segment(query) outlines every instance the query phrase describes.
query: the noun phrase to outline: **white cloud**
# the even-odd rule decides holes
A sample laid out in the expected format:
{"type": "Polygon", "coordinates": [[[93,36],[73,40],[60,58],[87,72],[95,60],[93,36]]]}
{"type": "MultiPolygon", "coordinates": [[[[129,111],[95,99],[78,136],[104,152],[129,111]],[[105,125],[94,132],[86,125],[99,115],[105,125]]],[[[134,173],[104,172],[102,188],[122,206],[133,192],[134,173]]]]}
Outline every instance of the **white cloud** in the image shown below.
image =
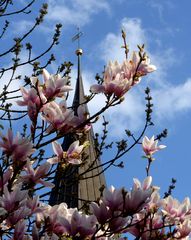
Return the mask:
{"type": "Polygon", "coordinates": [[[191,109],[191,78],[189,78],[182,84],[177,85],[175,86],[171,86],[165,89],[158,89],[154,90],[152,95],[153,95],[154,102],[156,107],[155,108],[156,112],[154,113],[161,119],[173,118],[177,113],[187,111],[191,109]]]}
{"type": "MultiPolygon", "coordinates": [[[[28,29],[30,29],[34,26],[35,22],[30,20],[22,20],[24,19],[16,21],[15,21],[13,25],[12,26],[12,31],[14,31],[10,34],[13,34],[17,36],[19,35],[20,37],[23,33],[24,34],[30,30],[28,29]],[[19,28],[19,32],[18,30],[19,28]]],[[[40,26],[39,24],[35,31],[37,31],[41,33],[41,34],[43,33],[47,34],[46,38],[44,37],[45,40],[50,34],[52,37],[53,29],[54,28],[47,26],[49,25],[44,24],[40,24],[40,26]]]]}
{"type": "Polygon", "coordinates": [[[26,32],[30,29],[31,29],[34,24],[34,22],[27,20],[21,20],[19,21],[15,21],[12,27],[13,31],[11,34],[20,35],[26,32]],[[19,32],[18,30],[19,28],[19,32]]]}
{"type": "MultiPolygon", "coordinates": [[[[123,45],[123,41],[121,35],[121,31],[120,31],[116,34],[112,33],[108,33],[107,35],[100,45],[101,50],[102,54],[100,54],[102,59],[106,61],[107,62],[110,60],[116,60],[121,61],[124,59],[125,55],[124,51],[125,50],[120,47],[123,45]]],[[[121,22],[120,30],[124,29],[126,33],[126,36],[130,50],[136,50],[137,48],[137,44],[140,44],[147,43],[145,32],[142,27],[141,24],[141,20],[137,18],[134,18],[130,19],[124,18],[121,22]]]]}
{"type": "Polygon", "coordinates": [[[169,49],[165,49],[155,52],[154,53],[150,52],[148,54],[151,60],[151,63],[155,65],[157,68],[157,70],[151,74],[146,77],[148,82],[149,82],[156,88],[165,88],[170,87],[170,84],[167,79],[168,79],[168,69],[174,65],[177,60],[177,59],[175,56],[174,50],[171,48],[167,48],[169,49]]]}
{"type": "MultiPolygon", "coordinates": [[[[144,89],[147,85],[151,85],[156,117],[155,122],[161,122],[171,119],[175,113],[181,113],[191,109],[191,78],[176,86],[172,84],[168,81],[168,68],[174,64],[176,60],[173,49],[165,49],[157,51],[152,51],[147,48],[147,52],[151,59],[151,63],[157,65],[157,71],[142,79],[141,83],[138,88],[137,86],[125,95],[126,101],[116,109],[116,111],[111,112],[110,118],[114,117],[114,122],[118,123],[111,128],[113,132],[117,132],[120,125],[124,128],[127,125],[136,130],[144,120],[144,112],[145,104],[143,100],[144,96],[143,92],[140,92],[140,88],[144,89]]],[[[126,18],[122,20],[121,25],[127,33],[127,40],[131,50],[137,50],[135,45],[145,43],[147,47],[150,41],[147,30],[142,27],[141,20],[136,18],[130,19],[126,18]]],[[[122,44],[121,32],[116,33],[108,33],[107,35],[100,45],[100,52],[103,53],[101,57],[105,62],[112,60],[117,60],[121,62],[125,58],[124,50],[120,48],[122,44]]]]}
{"type": "Polygon", "coordinates": [[[53,0],[49,0],[49,13],[47,17],[48,19],[52,20],[59,21],[65,25],[71,25],[82,26],[88,23],[91,19],[92,15],[94,15],[101,11],[105,11],[105,12],[109,13],[110,9],[109,5],[107,0],[71,0],[70,2],[65,0],[56,0],[58,1],[53,0]]]}
{"type": "MultiPolygon", "coordinates": [[[[110,13],[110,8],[109,1],[107,0],[69,0],[71,1],[65,0],[48,0],[48,13],[45,18],[44,24],[40,24],[36,30],[44,33],[48,35],[48,34],[52,33],[52,29],[53,25],[51,25],[55,22],[59,22],[61,23],[65,26],[64,27],[72,25],[79,27],[83,26],[91,21],[92,17],[102,11],[108,14],[110,13]]],[[[25,33],[29,29],[34,25],[34,21],[23,19],[22,19],[15,22],[12,27],[13,29],[14,34],[19,34],[25,33]],[[19,29],[19,33],[18,33],[18,29],[19,29]]]]}
{"type": "Polygon", "coordinates": [[[167,0],[165,1],[158,0],[152,1],[154,0],[150,0],[146,2],[148,3],[147,4],[156,11],[154,11],[154,15],[155,14],[157,13],[161,22],[162,23],[166,25],[167,25],[166,20],[165,22],[164,12],[167,8],[169,12],[171,10],[174,8],[174,2],[172,1],[167,0]]]}
{"type": "Polygon", "coordinates": [[[105,115],[106,119],[110,121],[109,129],[109,133],[113,136],[123,136],[125,132],[124,133],[125,128],[133,131],[137,130],[141,128],[143,124],[143,117],[145,113],[144,108],[145,108],[144,103],[144,95],[142,95],[135,89],[131,89],[127,95],[126,96],[124,102],[123,102],[119,105],[109,109],[104,115],[105,115]]]}
{"type": "MultiPolygon", "coordinates": [[[[157,66],[157,71],[147,76],[147,79],[152,80],[156,86],[161,86],[166,85],[167,71],[168,69],[176,60],[173,49],[165,49],[153,52],[149,48],[149,44],[150,40],[147,31],[143,28],[141,20],[138,18],[124,18],[121,22],[121,27],[119,27],[124,29],[126,33],[126,37],[127,41],[130,51],[129,55],[131,55],[131,52],[135,50],[136,51],[138,50],[137,45],[145,44],[147,53],[151,60],[151,63],[157,66]]],[[[125,55],[124,49],[120,47],[124,44],[121,35],[121,30],[116,34],[112,33],[108,33],[107,35],[100,45],[100,56],[106,63],[110,60],[116,60],[120,62],[124,61],[125,55]]]]}
{"type": "MultiPolygon", "coordinates": [[[[9,92],[17,90],[19,90],[20,87],[24,85],[24,78],[25,76],[29,76],[30,77],[32,73],[32,66],[28,64],[27,64],[17,68],[14,74],[13,80],[11,82],[7,90],[9,92]],[[20,74],[21,78],[22,79],[14,79],[19,76],[20,74]]],[[[4,91],[3,90],[4,85],[7,85],[9,82],[12,76],[13,71],[11,70],[9,70],[5,72],[1,78],[0,92],[4,91]]],[[[18,108],[18,105],[14,102],[18,99],[12,98],[14,99],[7,100],[6,103],[8,103],[8,102],[13,104],[13,108],[16,109],[18,108]]],[[[10,94],[8,94],[8,96],[9,98],[18,96],[22,96],[21,95],[20,91],[18,91],[10,94]]],[[[25,60],[29,58],[28,57],[25,53],[23,53],[19,56],[21,60],[21,62],[27,61],[25,60]]],[[[11,66],[12,65],[4,65],[3,68],[5,68],[5,69],[11,66]]]]}

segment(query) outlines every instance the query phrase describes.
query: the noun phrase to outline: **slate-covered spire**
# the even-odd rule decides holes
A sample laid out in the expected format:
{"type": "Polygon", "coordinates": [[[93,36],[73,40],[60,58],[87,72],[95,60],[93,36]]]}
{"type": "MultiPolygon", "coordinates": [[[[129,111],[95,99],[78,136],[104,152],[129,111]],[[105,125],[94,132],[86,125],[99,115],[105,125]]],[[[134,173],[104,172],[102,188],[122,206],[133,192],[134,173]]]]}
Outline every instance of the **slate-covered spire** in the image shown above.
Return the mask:
{"type": "MultiPolygon", "coordinates": [[[[51,205],[59,204],[62,202],[66,202],[69,207],[74,207],[81,208],[86,201],[94,201],[100,197],[100,191],[106,184],[104,175],[100,166],[100,161],[97,156],[96,151],[94,145],[94,139],[93,128],[88,133],[78,134],[69,134],[65,136],[62,146],[63,150],[67,150],[72,142],[78,139],[82,144],[85,140],[89,142],[89,147],[87,147],[84,153],[83,160],[83,164],[79,166],[70,165],[63,170],[58,163],[57,169],[54,180],[55,188],[53,188],[50,196],[49,203],[51,205]],[[80,179],[77,177],[80,176],[80,179]]],[[[79,105],[84,104],[88,114],[88,109],[87,104],[84,103],[86,99],[85,98],[82,78],[81,71],[81,57],[83,53],[82,49],[77,49],[76,53],[78,60],[78,65],[77,78],[74,97],[72,106],[75,113],[77,116],[77,109],[79,105]]]]}

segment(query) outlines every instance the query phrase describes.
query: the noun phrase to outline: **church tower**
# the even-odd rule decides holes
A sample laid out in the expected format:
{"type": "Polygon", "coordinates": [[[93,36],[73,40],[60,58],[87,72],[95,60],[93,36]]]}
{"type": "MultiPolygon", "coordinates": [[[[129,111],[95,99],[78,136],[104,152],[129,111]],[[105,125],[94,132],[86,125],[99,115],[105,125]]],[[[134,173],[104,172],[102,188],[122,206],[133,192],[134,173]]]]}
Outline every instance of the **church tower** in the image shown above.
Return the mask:
{"type": "MultiPolygon", "coordinates": [[[[101,190],[106,186],[106,183],[103,171],[99,157],[96,152],[94,140],[93,128],[89,132],[81,134],[67,134],[64,138],[62,146],[64,151],[67,151],[71,143],[75,141],[75,140],[79,140],[81,144],[85,141],[89,141],[89,146],[85,149],[84,154],[82,158],[83,163],[79,166],[70,165],[63,169],[58,163],[53,183],[56,185],[51,192],[49,200],[49,204],[52,205],[59,204],[63,202],[67,203],[68,207],[76,207],[79,209],[86,205],[87,202],[98,200],[101,194],[101,190]]],[[[78,61],[78,65],[77,78],[74,97],[72,106],[74,111],[75,115],[77,115],[77,110],[78,106],[84,104],[87,113],[88,115],[88,108],[86,103],[83,103],[86,101],[84,93],[84,90],[81,72],[81,57],[83,53],[82,49],[78,48],[76,51],[78,61]]]]}

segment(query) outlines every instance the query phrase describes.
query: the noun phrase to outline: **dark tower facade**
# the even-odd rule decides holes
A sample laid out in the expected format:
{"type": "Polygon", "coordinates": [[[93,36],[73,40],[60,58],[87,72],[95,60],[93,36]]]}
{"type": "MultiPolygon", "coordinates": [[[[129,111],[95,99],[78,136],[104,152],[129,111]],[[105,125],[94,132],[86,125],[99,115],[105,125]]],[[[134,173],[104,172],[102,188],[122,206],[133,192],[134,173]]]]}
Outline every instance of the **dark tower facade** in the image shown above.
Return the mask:
{"type": "MultiPolygon", "coordinates": [[[[100,196],[101,192],[100,191],[106,184],[104,175],[99,157],[97,155],[94,142],[93,128],[88,133],[78,134],[69,134],[65,136],[62,146],[64,151],[65,151],[69,148],[70,144],[76,140],[80,140],[80,142],[88,141],[90,146],[86,148],[83,155],[83,163],[79,166],[69,165],[64,169],[58,164],[55,175],[54,180],[55,187],[52,189],[49,200],[49,204],[52,205],[59,204],[63,202],[67,203],[68,207],[75,207],[79,208],[83,207],[84,203],[97,200],[100,196]]],[[[77,115],[77,110],[78,106],[84,103],[86,99],[85,98],[82,78],[81,71],[81,57],[83,53],[82,49],[77,49],[76,53],[78,60],[78,65],[77,78],[74,97],[72,106],[75,114],[77,115]]],[[[88,110],[87,104],[84,104],[87,114],[88,110]]]]}

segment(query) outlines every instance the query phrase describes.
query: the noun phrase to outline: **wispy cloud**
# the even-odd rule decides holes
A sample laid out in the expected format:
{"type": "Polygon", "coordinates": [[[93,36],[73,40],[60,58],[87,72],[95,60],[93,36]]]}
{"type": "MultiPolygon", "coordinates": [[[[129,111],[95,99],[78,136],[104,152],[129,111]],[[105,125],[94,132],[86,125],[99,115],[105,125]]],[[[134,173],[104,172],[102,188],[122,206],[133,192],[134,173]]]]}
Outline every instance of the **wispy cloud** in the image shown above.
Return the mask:
{"type": "MultiPolygon", "coordinates": [[[[18,99],[15,99],[14,97],[18,96],[22,96],[21,95],[20,91],[15,92],[16,91],[14,90],[19,90],[20,87],[24,85],[24,77],[26,76],[30,77],[32,72],[32,66],[28,64],[27,64],[23,66],[19,66],[14,73],[14,75],[13,79],[10,84],[9,82],[12,77],[13,71],[11,70],[6,71],[1,78],[0,93],[4,92],[3,91],[4,86],[8,84],[9,85],[7,90],[9,92],[15,91],[14,92],[7,95],[9,96],[7,97],[12,98],[14,99],[7,100],[6,103],[11,103],[13,104],[13,108],[16,109],[18,108],[18,105],[14,102],[18,99]],[[20,80],[16,77],[21,76],[20,80]]],[[[20,58],[21,62],[26,60],[28,58],[27,54],[23,52],[20,56],[20,58]]],[[[10,65],[5,65],[3,66],[5,69],[13,65],[8,64],[10,65]]]]}
{"type": "Polygon", "coordinates": [[[172,118],[178,113],[182,112],[186,112],[191,109],[191,78],[189,78],[182,84],[180,84],[175,86],[171,85],[171,86],[165,89],[155,89],[153,92],[155,107],[156,112],[154,113],[161,119],[172,118]]]}
{"type": "Polygon", "coordinates": [[[118,33],[108,33],[107,35],[100,45],[100,52],[103,54],[99,54],[103,60],[107,62],[110,60],[116,60],[120,61],[124,60],[124,51],[125,50],[120,47],[124,44],[123,43],[121,36],[121,29],[124,29],[126,32],[128,43],[129,46],[131,51],[137,49],[137,44],[142,44],[147,42],[146,35],[144,30],[141,25],[141,20],[138,18],[133,18],[129,19],[125,18],[121,21],[121,25],[119,29],[118,33]]]}
{"type": "Polygon", "coordinates": [[[34,24],[35,23],[29,20],[19,20],[21,21],[17,21],[13,24],[12,28],[13,30],[12,34],[13,33],[16,35],[20,35],[28,31],[34,24]],[[19,28],[19,32],[18,30],[19,28]]]}
{"type": "MultiPolygon", "coordinates": [[[[45,18],[44,24],[39,25],[37,29],[40,33],[44,33],[48,36],[52,31],[54,24],[58,23],[62,23],[65,27],[73,25],[76,26],[81,27],[91,22],[91,21],[99,12],[103,12],[110,15],[110,5],[108,0],[69,0],[71,1],[63,0],[47,0],[48,4],[48,13],[45,18]]],[[[22,34],[29,30],[35,23],[30,19],[28,20],[24,19],[20,19],[15,22],[12,27],[14,34],[22,34]],[[19,33],[18,31],[19,28],[19,33]]]]}
{"type": "Polygon", "coordinates": [[[157,13],[161,22],[161,23],[166,25],[167,23],[165,19],[164,14],[165,11],[168,7],[168,10],[172,10],[173,9],[175,5],[173,1],[169,0],[164,1],[156,0],[154,1],[151,0],[147,1],[147,4],[156,11],[153,12],[156,13],[157,13]]]}
{"type": "MultiPolygon", "coordinates": [[[[117,110],[118,114],[111,110],[109,117],[114,119],[114,122],[121,123],[114,126],[112,126],[112,131],[116,132],[120,131],[120,126],[124,126],[128,125],[135,130],[139,128],[144,118],[144,102],[143,89],[148,85],[152,85],[152,93],[155,106],[155,112],[156,119],[154,121],[164,123],[167,119],[169,120],[173,117],[175,113],[179,114],[191,109],[191,80],[190,78],[177,86],[168,81],[168,69],[175,63],[176,59],[174,56],[174,50],[171,48],[165,49],[161,49],[158,51],[148,48],[148,53],[151,59],[151,63],[156,65],[158,69],[155,73],[150,74],[146,79],[142,79],[140,85],[126,94],[126,99],[117,110]]],[[[127,34],[127,39],[131,50],[136,50],[136,44],[146,43],[147,47],[150,41],[147,29],[144,29],[139,18],[129,19],[126,18],[122,20],[121,25],[125,30],[127,34]]],[[[106,63],[109,60],[115,60],[122,61],[124,58],[124,50],[119,48],[122,44],[121,34],[118,30],[118,33],[109,33],[105,38],[100,45],[100,52],[103,53],[101,57],[106,63]]]]}
{"type": "Polygon", "coordinates": [[[110,8],[109,4],[107,0],[73,0],[69,1],[63,0],[56,0],[58,1],[53,0],[49,0],[49,12],[48,16],[47,16],[49,20],[53,20],[62,22],[65,26],[68,25],[73,25],[82,26],[90,22],[93,15],[94,15],[101,11],[104,11],[108,13],[110,12],[110,8]]]}

